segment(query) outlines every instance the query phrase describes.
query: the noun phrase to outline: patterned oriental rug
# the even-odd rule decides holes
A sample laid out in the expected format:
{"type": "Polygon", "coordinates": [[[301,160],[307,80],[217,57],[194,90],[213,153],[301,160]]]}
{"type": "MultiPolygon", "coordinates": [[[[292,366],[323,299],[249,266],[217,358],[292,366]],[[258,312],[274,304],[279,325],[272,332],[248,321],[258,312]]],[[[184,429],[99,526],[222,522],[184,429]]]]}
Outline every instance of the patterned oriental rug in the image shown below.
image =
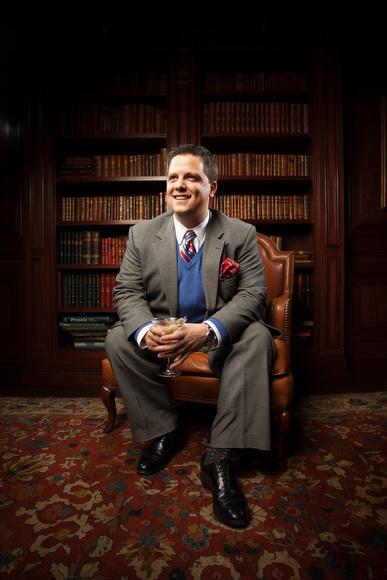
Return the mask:
{"type": "Polygon", "coordinates": [[[1,450],[0,501],[0,578],[47,579],[217,579],[387,579],[387,532],[386,439],[385,422],[387,397],[385,393],[304,397],[295,400],[288,472],[272,475],[255,457],[255,465],[239,464],[238,476],[251,508],[251,524],[244,530],[232,530],[213,518],[211,494],[202,487],[199,477],[199,461],[208,444],[210,411],[185,406],[182,411],[189,420],[190,441],[162,473],[149,477],[137,476],[135,468],[142,446],[134,442],[119,398],[119,424],[110,435],[103,435],[106,414],[100,399],[0,399],[0,446],[1,450]]]}

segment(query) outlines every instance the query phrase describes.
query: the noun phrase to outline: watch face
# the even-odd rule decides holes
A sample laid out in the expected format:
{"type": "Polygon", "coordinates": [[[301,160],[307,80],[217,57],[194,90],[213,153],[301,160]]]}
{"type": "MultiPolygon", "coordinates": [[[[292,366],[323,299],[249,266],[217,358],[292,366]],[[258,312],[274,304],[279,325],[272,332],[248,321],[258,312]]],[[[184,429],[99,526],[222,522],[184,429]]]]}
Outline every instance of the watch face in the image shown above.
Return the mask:
{"type": "Polygon", "coordinates": [[[207,336],[207,346],[211,346],[216,342],[217,338],[216,339],[216,334],[213,328],[208,325],[207,336]]]}

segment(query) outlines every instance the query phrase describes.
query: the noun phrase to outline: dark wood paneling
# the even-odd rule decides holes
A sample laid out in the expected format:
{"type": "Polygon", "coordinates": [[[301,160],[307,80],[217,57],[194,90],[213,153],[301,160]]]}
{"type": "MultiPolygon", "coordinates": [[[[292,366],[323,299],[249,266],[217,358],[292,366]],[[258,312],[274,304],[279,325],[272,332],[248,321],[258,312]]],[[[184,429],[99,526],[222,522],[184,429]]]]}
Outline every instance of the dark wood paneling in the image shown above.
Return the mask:
{"type": "Polygon", "coordinates": [[[46,78],[42,77],[41,82],[29,85],[28,98],[25,109],[26,124],[24,157],[25,183],[26,234],[28,238],[26,257],[27,320],[28,329],[27,338],[27,359],[45,355],[52,355],[54,351],[54,343],[53,336],[55,325],[52,314],[52,302],[56,287],[52,284],[55,258],[55,218],[54,214],[55,202],[54,175],[54,144],[52,132],[51,109],[49,97],[49,85],[46,78]]]}
{"type": "Polygon", "coordinates": [[[16,74],[12,76],[7,69],[1,69],[2,79],[0,86],[0,248],[0,301],[1,307],[0,324],[1,362],[8,363],[20,369],[25,355],[26,327],[26,319],[27,313],[26,302],[25,251],[26,246],[23,195],[23,156],[24,142],[23,119],[23,100],[16,74]]]}
{"type": "Polygon", "coordinates": [[[3,354],[5,349],[7,358],[17,359],[23,356],[25,336],[25,320],[26,316],[25,301],[25,285],[24,266],[23,262],[17,261],[5,260],[1,262],[0,279],[0,304],[2,304],[2,309],[0,319],[0,339],[2,346],[3,354]],[[20,356],[20,348],[22,356],[20,356]]]}
{"type": "Polygon", "coordinates": [[[198,135],[197,131],[198,119],[195,114],[188,114],[186,113],[196,111],[196,77],[195,54],[191,45],[178,44],[171,56],[171,71],[168,95],[168,108],[171,114],[168,120],[168,144],[169,150],[179,144],[190,143],[196,143],[198,135]]]}
{"type": "Polygon", "coordinates": [[[12,240],[12,245],[0,243],[0,256],[4,254],[21,254],[23,247],[22,184],[22,160],[23,142],[21,113],[19,99],[13,99],[8,86],[1,82],[0,97],[0,158],[1,162],[0,181],[0,240],[12,240]]]}
{"type": "Polygon", "coordinates": [[[323,359],[327,361],[333,357],[336,362],[340,361],[341,367],[335,369],[344,375],[348,372],[345,359],[344,329],[345,319],[345,266],[344,225],[345,221],[344,206],[344,190],[343,167],[344,151],[342,117],[341,53],[338,47],[322,45],[316,53],[315,70],[315,110],[313,152],[313,158],[315,193],[314,221],[316,250],[315,281],[314,286],[316,315],[314,331],[316,343],[316,352],[322,359],[319,364],[324,368],[323,359]]]}
{"type": "Polygon", "coordinates": [[[381,97],[387,95],[387,73],[386,62],[380,51],[367,51],[365,46],[361,52],[355,48],[347,52],[347,64],[345,114],[347,130],[348,202],[347,275],[347,349],[350,367],[354,380],[380,388],[387,387],[387,212],[381,210],[381,97]]]}

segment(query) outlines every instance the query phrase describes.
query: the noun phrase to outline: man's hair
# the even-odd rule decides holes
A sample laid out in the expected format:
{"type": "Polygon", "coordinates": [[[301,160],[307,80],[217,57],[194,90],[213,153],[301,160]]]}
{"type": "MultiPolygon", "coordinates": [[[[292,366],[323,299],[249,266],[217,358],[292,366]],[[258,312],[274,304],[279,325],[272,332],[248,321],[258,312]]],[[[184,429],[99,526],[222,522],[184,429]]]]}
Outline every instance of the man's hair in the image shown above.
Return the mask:
{"type": "Polygon", "coordinates": [[[184,145],[177,145],[174,149],[170,151],[167,161],[167,173],[168,173],[171,162],[174,157],[178,155],[187,155],[189,154],[201,157],[203,161],[204,171],[210,183],[217,181],[218,177],[218,169],[216,160],[213,154],[205,148],[203,146],[190,144],[184,145]]]}

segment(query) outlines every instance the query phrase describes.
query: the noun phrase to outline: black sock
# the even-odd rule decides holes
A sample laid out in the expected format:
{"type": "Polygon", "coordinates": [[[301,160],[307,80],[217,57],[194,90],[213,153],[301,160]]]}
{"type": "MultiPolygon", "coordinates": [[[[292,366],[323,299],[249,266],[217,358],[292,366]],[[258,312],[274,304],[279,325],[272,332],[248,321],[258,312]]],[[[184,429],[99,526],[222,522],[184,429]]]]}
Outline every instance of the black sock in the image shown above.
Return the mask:
{"type": "Polygon", "coordinates": [[[232,455],[232,450],[227,448],[228,449],[222,448],[216,448],[210,447],[207,452],[204,458],[203,462],[206,466],[211,463],[219,462],[225,460],[230,460],[232,455]]]}

